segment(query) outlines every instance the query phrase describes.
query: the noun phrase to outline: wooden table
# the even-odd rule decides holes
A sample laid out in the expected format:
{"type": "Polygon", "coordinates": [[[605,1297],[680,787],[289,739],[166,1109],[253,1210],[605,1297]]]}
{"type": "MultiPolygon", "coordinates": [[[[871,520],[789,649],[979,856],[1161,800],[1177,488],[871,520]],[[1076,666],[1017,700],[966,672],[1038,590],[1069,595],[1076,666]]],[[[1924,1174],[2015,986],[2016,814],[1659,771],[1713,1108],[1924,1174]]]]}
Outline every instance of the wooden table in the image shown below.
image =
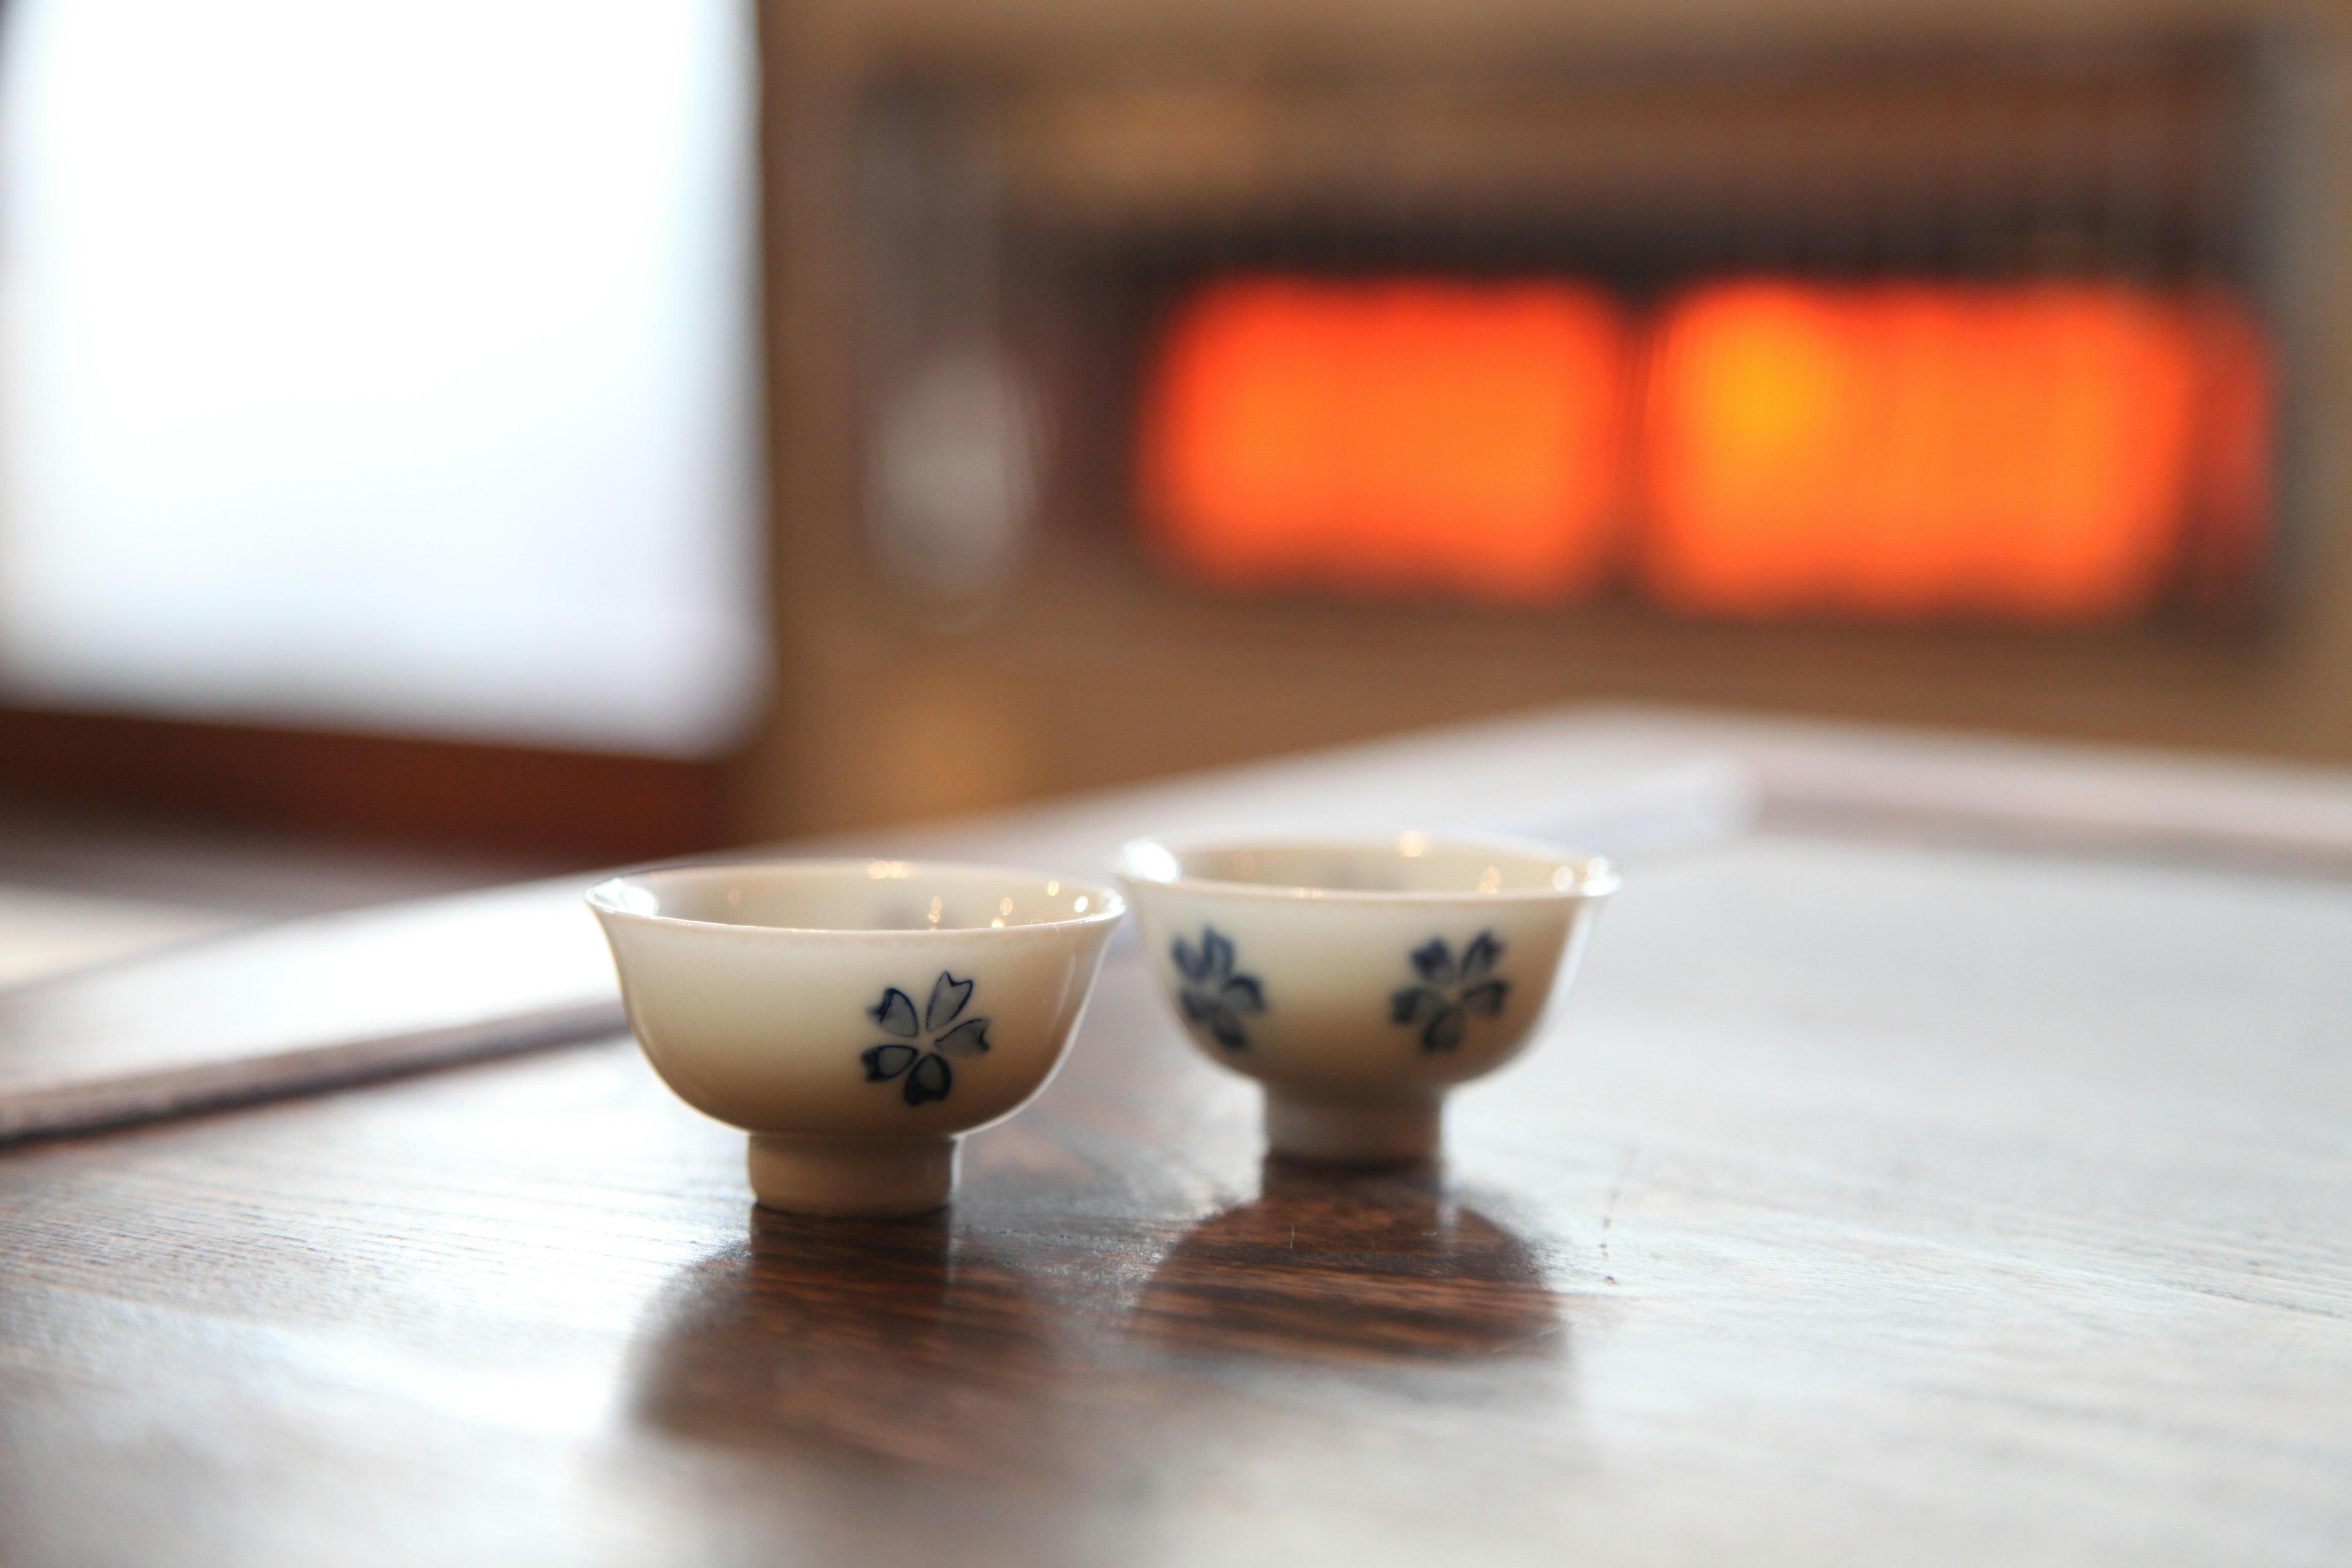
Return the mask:
{"type": "MultiPolygon", "coordinates": [[[[1163,1013],[1132,946],[1111,956],[1069,1067],[1031,1111],[973,1141],[954,1210],[919,1222],[824,1222],[754,1213],[740,1174],[741,1140],[674,1100],[618,1039],[212,1116],[0,1152],[0,1563],[2340,1563],[2352,1559],[2352,904],[2326,824],[2352,821],[2352,784],[2306,774],[2279,784],[2314,814],[2310,856],[2197,823],[2265,822],[2263,788],[2178,768],[1843,736],[1836,743],[1910,768],[1910,805],[1770,804],[1757,832],[1634,860],[1556,1041],[1459,1099],[1444,1171],[1352,1176],[1261,1163],[1253,1089],[1195,1056],[1163,1013]],[[2027,848],[1964,812],[1918,807],[1975,769],[2047,786],[2079,763],[2125,781],[2114,835],[2055,810],[2027,848]],[[2210,803],[2180,834],[2145,833],[2148,799],[2210,803]]],[[[945,836],[975,854],[1099,828],[1100,804],[945,836]]],[[[1349,805],[1377,807],[1377,769],[1349,805]]]]}

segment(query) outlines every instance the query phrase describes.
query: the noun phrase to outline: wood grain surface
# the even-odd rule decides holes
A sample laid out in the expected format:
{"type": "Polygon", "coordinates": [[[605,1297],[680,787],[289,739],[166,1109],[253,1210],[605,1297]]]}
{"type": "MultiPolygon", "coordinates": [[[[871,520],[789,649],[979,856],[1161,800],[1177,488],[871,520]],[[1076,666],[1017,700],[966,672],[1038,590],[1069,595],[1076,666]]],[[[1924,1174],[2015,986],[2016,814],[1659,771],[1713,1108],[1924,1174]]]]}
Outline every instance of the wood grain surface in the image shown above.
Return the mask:
{"type": "Polygon", "coordinates": [[[15,1564],[473,1562],[576,1563],[2341,1563],[2352,1553],[2352,890],[2336,880],[1769,834],[1634,863],[1555,1040],[1457,1100],[1443,1169],[1352,1176],[1261,1162],[1253,1088],[1195,1056],[1164,1015],[1133,949],[1112,955],[1068,1068],[1033,1110],[975,1140],[952,1211],[914,1222],[806,1221],[752,1211],[738,1137],[676,1102],[619,1039],[149,1128],[0,1151],[0,1562],[15,1564]]]}

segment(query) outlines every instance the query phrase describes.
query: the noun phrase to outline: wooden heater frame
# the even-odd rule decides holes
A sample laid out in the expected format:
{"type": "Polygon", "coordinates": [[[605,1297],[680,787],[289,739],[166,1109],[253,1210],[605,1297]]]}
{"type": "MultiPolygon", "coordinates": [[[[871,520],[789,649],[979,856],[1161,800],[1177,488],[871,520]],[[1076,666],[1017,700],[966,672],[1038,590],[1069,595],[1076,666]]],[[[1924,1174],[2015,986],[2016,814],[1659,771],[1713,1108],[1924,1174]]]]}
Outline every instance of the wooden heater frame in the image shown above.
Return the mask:
{"type": "MultiPolygon", "coordinates": [[[[1528,705],[1590,698],[1762,708],[1939,725],[2327,757],[2352,757],[2352,444],[2325,437],[2352,423],[2352,291],[2345,219],[2352,191],[2352,130],[2326,90],[2346,74],[2347,25],[2317,5],[2211,7],[2188,46],[2252,49],[2264,71],[2263,285],[2287,356],[2284,546],[2264,614],[2231,625],[2153,624],[2105,631],[1705,623],[1609,604],[1569,612],[1214,596],[1164,579],[1113,529],[1048,521],[1008,584],[979,604],[932,603],[896,576],[872,546],[864,472],[875,317],[873,257],[860,223],[860,127],[875,99],[913,82],[986,92],[1039,81],[1149,99],[1163,81],[1461,80],[1550,60],[1593,81],[1723,58],[1715,41],[1735,21],[1749,55],[1784,59],[1914,56],[1924,50],[2124,49],[2179,37],[2179,16],[2154,6],[2058,9],[2021,34],[2011,13],[1960,0],[1922,8],[1845,3],[1767,7],[1726,2],[1711,24],[1661,25],[1642,7],[1379,6],[1350,11],[1347,26],[1304,4],[1232,9],[946,4],[769,8],[765,47],[779,671],[776,722],[746,766],[744,801],[759,826],[804,830],[964,809],[1528,705]]],[[[1243,180],[1265,162],[1209,139],[1174,137],[1171,166],[1243,180]]]]}

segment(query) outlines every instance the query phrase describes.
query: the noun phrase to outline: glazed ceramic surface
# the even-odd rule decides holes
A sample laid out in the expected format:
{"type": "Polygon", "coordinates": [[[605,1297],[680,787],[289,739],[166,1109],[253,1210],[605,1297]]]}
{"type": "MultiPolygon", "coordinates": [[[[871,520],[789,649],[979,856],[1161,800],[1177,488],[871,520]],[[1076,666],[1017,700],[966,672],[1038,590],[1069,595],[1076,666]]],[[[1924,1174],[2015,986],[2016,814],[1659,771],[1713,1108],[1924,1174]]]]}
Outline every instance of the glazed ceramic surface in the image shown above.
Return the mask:
{"type": "Polygon", "coordinates": [[[1110,889],[1010,869],[864,860],[717,864],[643,871],[604,881],[587,895],[613,949],[630,1024],[656,1070],[690,1105],[754,1134],[750,1164],[755,1194],[769,1206],[829,1214],[915,1213],[945,1203],[952,1191],[957,1138],[1011,1115],[1041,1090],[1063,1058],[1124,902],[1110,889]]]}
{"type": "Polygon", "coordinates": [[[1598,906],[1619,884],[1606,861],[1523,846],[1409,833],[1380,840],[1239,843],[1137,840],[1124,847],[1114,866],[1135,903],[1146,946],[1174,1011],[1204,1054],[1266,1085],[1268,1141],[1277,1153],[1338,1160],[1413,1159],[1436,1152],[1443,1095],[1453,1085],[1493,1070],[1525,1048],[1551,1002],[1570,985],[1598,906]]]}

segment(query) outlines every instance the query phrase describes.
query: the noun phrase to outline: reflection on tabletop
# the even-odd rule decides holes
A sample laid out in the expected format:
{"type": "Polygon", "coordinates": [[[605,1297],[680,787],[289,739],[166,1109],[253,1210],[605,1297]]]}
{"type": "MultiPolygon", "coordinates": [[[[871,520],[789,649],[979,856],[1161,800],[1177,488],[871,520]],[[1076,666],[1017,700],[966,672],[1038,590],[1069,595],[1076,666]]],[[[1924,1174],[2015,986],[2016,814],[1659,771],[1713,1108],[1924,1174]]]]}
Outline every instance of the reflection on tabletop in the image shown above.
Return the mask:
{"type": "Polygon", "coordinates": [[[1491,1374],[1507,1363],[1513,1378],[1567,1357],[1568,1323],[1521,1239],[1452,1194],[1438,1167],[1352,1173],[1266,1162],[1260,1196],[1210,1216],[1179,1236],[1139,1280],[1131,1251],[1101,1238],[966,1226],[950,1212],[897,1222],[817,1219],[752,1210],[749,1237],[677,1272],[647,1311],[637,1332],[631,1413],[643,1424],[702,1444],[838,1450],[968,1481],[1086,1477],[1098,1484],[1139,1472],[1194,1438],[1204,1442],[1264,1400],[1250,1384],[1222,1381],[1224,1367],[1245,1363],[1255,1374],[1292,1373],[1326,1390],[1434,1375],[1458,1398],[1503,1394],[1491,1374]]]}
{"type": "Polygon", "coordinates": [[[1567,1352],[1567,1323],[1519,1237],[1453,1195],[1434,1165],[1355,1173],[1269,1160],[1264,1166],[1262,1195],[1194,1226],[1161,1260],[1129,1321],[1136,1338],[1183,1356],[1247,1353],[1298,1356],[1329,1363],[1483,1356],[1550,1359],[1567,1352]]]}

